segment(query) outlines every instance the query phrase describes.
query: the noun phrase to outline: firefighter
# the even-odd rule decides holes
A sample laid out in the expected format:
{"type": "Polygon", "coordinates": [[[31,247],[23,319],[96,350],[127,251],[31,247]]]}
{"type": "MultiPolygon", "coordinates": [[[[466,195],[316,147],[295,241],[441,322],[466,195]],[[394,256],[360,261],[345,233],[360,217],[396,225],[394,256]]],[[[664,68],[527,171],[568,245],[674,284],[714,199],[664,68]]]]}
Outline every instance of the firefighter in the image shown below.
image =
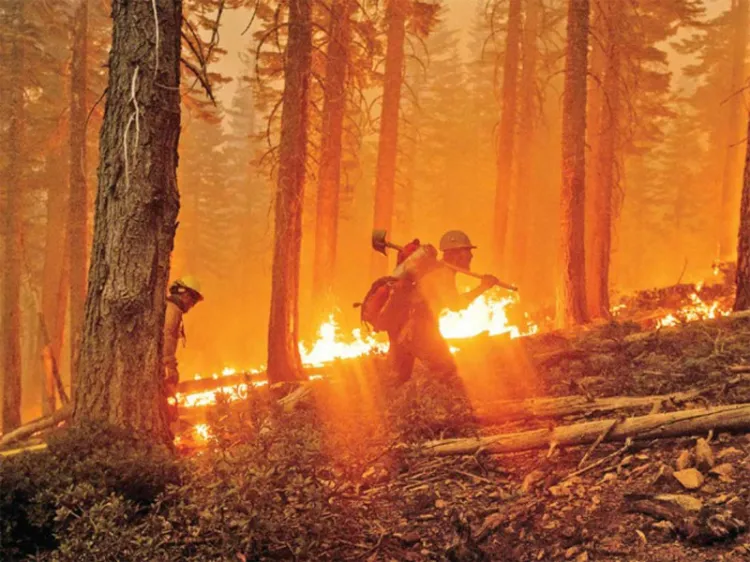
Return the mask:
{"type": "Polygon", "coordinates": [[[199,302],[203,300],[199,281],[193,275],[187,275],[170,284],[166,307],[163,340],[163,362],[165,381],[165,393],[168,399],[170,419],[173,422],[177,420],[177,409],[175,396],[179,379],[178,363],[176,357],[177,346],[180,339],[186,340],[183,324],[183,315],[199,302]]]}
{"type": "MultiPolygon", "coordinates": [[[[491,275],[483,276],[478,287],[465,293],[459,293],[456,286],[456,271],[446,266],[447,263],[469,271],[473,255],[472,250],[476,248],[465,233],[459,230],[452,230],[443,234],[438,246],[442,254],[442,260],[436,260],[432,267],[418,279],[408,297],[404,296],[401,304],[410,310],[404,321],[389,333],[390,346],[389,357],[398,382],[406,382],[411,376],[415,359],[420,359],[438,376],[450,377],[455,374],[456,366],[452,354],[439,329],[439,315],[445,309],[456,311],[464,309],[479,296],[498,283],[498,279],[491,275]]],[[[438,254],[432,249],[433,254],[438,254]]]]}

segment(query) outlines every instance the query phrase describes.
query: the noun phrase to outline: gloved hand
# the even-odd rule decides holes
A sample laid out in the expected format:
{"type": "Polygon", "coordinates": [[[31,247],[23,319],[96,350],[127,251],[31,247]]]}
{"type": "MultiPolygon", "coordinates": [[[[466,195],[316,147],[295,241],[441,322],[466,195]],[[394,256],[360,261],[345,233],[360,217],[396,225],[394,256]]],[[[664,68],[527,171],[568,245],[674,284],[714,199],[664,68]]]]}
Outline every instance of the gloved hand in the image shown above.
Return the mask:
{"type": "Polygon", "coordinates": [[[421,246],[423,247],[425,251],[427,256],[431,257],[429,258],[437,259],[438,255],[438,252],[436,248],[431,244],[425,244],[421,246]]]}
{"type": "Polygon", "coordinates": [[[480,288],[485,291],[499,284],[500,282],[498,278],[493,275],[486,274],[482,276],[480,283],[480,288]]]}

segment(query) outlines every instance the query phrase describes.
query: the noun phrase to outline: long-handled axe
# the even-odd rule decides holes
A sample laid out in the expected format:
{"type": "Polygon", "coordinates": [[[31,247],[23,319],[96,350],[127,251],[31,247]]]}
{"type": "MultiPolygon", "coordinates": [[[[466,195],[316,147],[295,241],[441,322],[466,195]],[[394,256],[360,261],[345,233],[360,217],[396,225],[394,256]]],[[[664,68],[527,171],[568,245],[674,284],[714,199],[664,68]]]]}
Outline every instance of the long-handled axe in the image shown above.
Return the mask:
{"type": "MultiPolygon", "coordinates": [[[[386,255],[386,249],[389,248],[400,251],[404,248],[387,240],[387,231],[380,229],[374,229],[372,233],[371,243],[373,249],[385,255],[386,255]]],[[[444,265],[455,271],[478,279],[482,279],[483,275],[459,267],[445,262],[444,265]]],[[[498,282],[497,285],[511,291],[518,291],[518,287],[504,282],[498,282]]]]}

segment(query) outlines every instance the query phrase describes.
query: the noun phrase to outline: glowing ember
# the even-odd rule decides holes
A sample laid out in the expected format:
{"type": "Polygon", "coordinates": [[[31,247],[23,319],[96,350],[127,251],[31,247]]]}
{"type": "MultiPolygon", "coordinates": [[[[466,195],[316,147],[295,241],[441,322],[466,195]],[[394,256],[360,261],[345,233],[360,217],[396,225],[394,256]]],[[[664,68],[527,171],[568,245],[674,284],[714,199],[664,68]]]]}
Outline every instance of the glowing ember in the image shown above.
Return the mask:
{"type": "Polygon", "coordinates": [[[195,432],[196,436],[203,440],[208,440],[211,435],[209,427],[207,424],[197,424],[193,428],[195,432]]]}
{"type": "Polygon", "coordinates": [[[718,300],[711,303],[705,303],[695,292],[690,295],[691,304],[682,307],[673,313],[668,314],[657,322],[657,328],[672,326],[682,323],[705,319],[710,319],[730,314],[731,311],[721,308],[721,304],[718,300]]]}

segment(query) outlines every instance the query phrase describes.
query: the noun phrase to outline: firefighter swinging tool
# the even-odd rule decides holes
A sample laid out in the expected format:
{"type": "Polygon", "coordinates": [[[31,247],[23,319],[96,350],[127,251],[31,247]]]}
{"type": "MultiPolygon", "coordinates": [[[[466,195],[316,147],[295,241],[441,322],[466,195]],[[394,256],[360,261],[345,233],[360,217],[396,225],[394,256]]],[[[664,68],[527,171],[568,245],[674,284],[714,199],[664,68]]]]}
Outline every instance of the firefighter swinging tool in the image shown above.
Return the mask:
{"type": "MultiPolygon", "coordinates": [[[[386,255],[386,249],[390,248],[401,252],[404,248],[387,240],[387,230],[375,229],[372,233],[372,237],[371,241],[373,249],[385,255],[386,255]]],[[[478,279],[482,279],[483,275],[455,266],[449,263],[444,262],[445,266],[455,271],[478,279]]],[[[504,282],[498,282],[496,285],[510,291],[518,291],[518,287],[504,282]]]]}

